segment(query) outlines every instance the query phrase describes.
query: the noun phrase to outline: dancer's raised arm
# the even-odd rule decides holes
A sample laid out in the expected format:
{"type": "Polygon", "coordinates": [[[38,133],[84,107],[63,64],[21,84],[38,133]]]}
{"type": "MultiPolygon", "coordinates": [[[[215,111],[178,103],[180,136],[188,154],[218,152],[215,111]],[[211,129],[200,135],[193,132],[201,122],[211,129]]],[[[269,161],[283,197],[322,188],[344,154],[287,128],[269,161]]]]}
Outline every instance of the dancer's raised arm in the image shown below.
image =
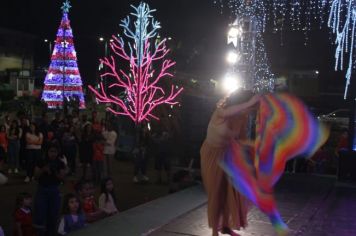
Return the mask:
{"type": "Polygon", "coordinates": [[[251,107],[256,104],[259,100],[260,99],[260,95],[254,95],[249,101],[237,105],[233,105],[226,108],[220,108],[218,111],[218,115],[223,118],[228,118],[232,117],[245,110],[251,107]]]}

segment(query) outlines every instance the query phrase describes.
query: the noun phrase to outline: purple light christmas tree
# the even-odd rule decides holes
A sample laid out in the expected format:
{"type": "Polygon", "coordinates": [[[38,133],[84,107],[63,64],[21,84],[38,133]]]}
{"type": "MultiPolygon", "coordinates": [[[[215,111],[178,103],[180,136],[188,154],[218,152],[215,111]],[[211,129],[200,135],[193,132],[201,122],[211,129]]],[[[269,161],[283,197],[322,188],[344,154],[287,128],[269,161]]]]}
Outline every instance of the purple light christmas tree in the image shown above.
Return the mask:
{"type": "Polygon", "coordinates": [[[75,100],[78,99],[79,103],[79,108],[85,108],[85,104],[80,73],[78,68],[76,52],[74,47],[72,30],[68,16],[70,5],[69,0],[65,0],[65,1],[61,9],[63,10],[63,15],[60,26],[57,33],[57,37],[51,59],[51,63],[48,70],[44,83],[42,98],[47,104],[49,108],[53,109],[56,108],[63,108],[65,101],[75,100]]]}

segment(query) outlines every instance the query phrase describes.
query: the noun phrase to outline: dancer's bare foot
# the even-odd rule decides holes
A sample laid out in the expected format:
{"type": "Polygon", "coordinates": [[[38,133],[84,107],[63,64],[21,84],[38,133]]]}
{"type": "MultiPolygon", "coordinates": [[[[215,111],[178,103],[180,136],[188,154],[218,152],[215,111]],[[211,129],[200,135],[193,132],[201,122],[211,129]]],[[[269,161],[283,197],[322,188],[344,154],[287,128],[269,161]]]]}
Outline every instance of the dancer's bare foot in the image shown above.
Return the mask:
{"type": "Polygon", "coordinates": [[[241,236],[229,228],[227,227],[223,227],[221,231],[222,234],[227,234],[233,236],[241,236]]]}

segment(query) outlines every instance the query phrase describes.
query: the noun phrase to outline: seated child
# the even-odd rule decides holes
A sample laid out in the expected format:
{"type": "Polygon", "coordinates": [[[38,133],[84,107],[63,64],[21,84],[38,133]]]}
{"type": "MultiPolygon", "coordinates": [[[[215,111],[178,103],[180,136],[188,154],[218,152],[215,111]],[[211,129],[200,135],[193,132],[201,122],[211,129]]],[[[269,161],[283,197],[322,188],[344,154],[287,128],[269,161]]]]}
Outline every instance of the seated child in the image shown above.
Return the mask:
{"type": "Polygon", "coordinates": [[[32,196],[28,193],[22,193],[17,196],[16,203],[16,208],[14,216],[15,220],[15,226],[14,235],[23,236],[36,236],[37,234],[32,224],[32,212],[31,208],[32,202],[32,196]]]}
{"type": "Polygon", "coordinates": [[[68,194],[64,197],[63,206],[63,216],[61,219],[58,230],[58,234],[61,235],[66,235],[74,231],[81,229],[85,226],[85,217],[81,207],[79,199],[76,195],[72,194],[68,194]]]}
{"type": "Polygon", "coordinates": [[[101,219],[105,217],[105,213],[97,207],[94,196],[94,188],[92,183],[88,181],[84,181],[84,182],[79,184],[79,186],[77,186],[77,190],[80,197],[81,198],[82,208],[84,212],[86,220],[86,222],[91,223],[92,223],[101,219]]]}
{"type": "Polygon", "coordinates": [[[102,181],[101,190],[101,194],[99,198],[99,208],[106,213],[106,215],[110,216],[118,213],[118,210],[116,206],[116,198],[114,190],[113,182],[111,178],[108,178],[102,181]]]}

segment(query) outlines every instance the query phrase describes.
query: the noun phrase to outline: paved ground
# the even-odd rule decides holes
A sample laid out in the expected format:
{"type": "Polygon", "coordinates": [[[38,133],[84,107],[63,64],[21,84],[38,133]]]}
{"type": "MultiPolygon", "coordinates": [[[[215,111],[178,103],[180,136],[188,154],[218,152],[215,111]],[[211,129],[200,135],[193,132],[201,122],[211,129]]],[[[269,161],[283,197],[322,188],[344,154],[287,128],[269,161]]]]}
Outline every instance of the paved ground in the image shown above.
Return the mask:
{"type": "MultiPolygon", "coordinates": [[[[276,192],[279,208],[283,217],[291,229],[291,235],[300,236],[356,236],[356,186],[349,184],[339,184],[335,178],[310,175],[298,175],[285,175],[277,186],[276,192]]],[[[76,235],[92,235],[92,233],[103,235],[140,236],[144,235],[161,236],[185,235],[190,236],[208,236],[212,234],[207,226],[205,196],[198,187],[198,191],[188,190],[151,202],[90,226],[76,235]],[[132,229],[142,227],[132,235],[132,229]]],[[[151,184],[139,186],[131,184],[131,163],[125,162],[116,162],[116,172],[115,182],[118,192],[120,210],[124,210],[167,194],[168,187],[151,184]]],[[[31,190],[34,186],[22,184],[20,179],[14,179],[9,186],[1,187],[0,216],[0,222],[9,232],[11,217],[11,213],[13,209],[13,194],[21,190],[27,189],[31,190]]],[[[267,218],[256,209],[252,208],[248,217],[249,225],[245,230],[238,232],[243,236],[273,236],[274,232],[267,218]]],[[[150,177],[154,177],[154,172],[150,172],[150,177]]],[[[70,187],[63,186],[64,191],[70,187]]]]}
{"type": "MultiPolygon", "coordinates": [[[[284,176],[277,188],[277,197],[281,214],[291,229],[291,235],[310,236],[327,236],[331,235],[344,236],[356,236],[356,188],[351,185],[344,185],[336,183],[336,179],[304,175],[284,176]]],[[[172,236],[176,235],[199,236],[206,236],[211,235],[211,231],[208,229],[206,215],[206,205],[192,211],[168,224],[150,235],[155,236],[172,236]]],[[[267,218],[260,212],[254,208],[250,212],[248,217],[249,225],[245,230],[238,232],[243,236],[271,236],[275,235],[273,230],[267,218]]]]}
{"type": "MultiPolygon", "coordinates": [[[[133,176],[133,164],[129,161],[115,161],[113,163],[113,175],[114,183],[118,200],[118,207],[119,211],[124,211],[126,210],[164,196],[168,194],[168,185],[161,185],[155,184],[156,174],[153,167],[153,162],[150,162],[148,169],[148,175],[151,180],[149,184],[133,184],[132,180],[133,176]]],[[[12,235],[13,225],[13,214],[15,206],[15,199],[17,194],[25,191],[35,195],[36,183],[26,184],[23,182],[24,178],[24,173],[14,176],[15,175],[10,176],[10,182],[4,186],[0,186],[0,225],[4,228],[6,235],[12,235]]],[[[63,194],[73,191],[73,187],[78,178],[67,178],[66,183],[61,188],[62,195],[63,194]]],[[[99,195],[99,185],[95,194],[99,195]]],[[[81,172],[79,168],[78,172],[81,172]]]]}

